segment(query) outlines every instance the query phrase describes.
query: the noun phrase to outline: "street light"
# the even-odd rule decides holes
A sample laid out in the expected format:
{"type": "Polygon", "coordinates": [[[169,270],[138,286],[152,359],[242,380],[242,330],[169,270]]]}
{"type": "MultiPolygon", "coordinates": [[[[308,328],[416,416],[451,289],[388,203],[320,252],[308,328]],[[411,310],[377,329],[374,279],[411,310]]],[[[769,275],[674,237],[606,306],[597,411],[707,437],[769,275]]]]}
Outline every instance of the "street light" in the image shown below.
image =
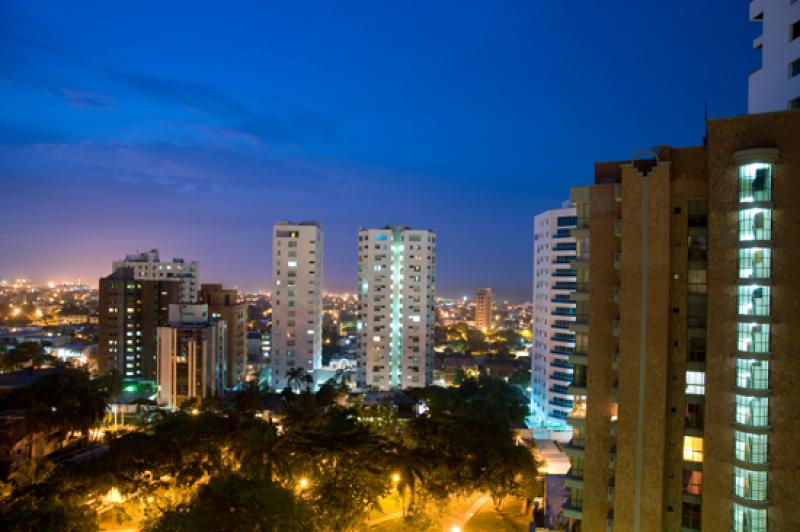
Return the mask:
{"type": "Polygon", "coordinates": [[[298,483],[300,489],[302,490],[306,489],[309,483],[308,479],[306,478],[301,478],[298,483]]]}

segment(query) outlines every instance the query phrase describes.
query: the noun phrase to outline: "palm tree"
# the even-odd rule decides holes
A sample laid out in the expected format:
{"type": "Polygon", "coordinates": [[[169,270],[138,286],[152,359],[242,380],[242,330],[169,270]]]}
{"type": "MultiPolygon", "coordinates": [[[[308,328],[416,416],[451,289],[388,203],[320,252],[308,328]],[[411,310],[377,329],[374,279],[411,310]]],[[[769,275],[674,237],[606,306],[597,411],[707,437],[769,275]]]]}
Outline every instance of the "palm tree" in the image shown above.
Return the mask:
{"type": "Polygon", "coordinates": [[[402,499],[402,507],[403,515],[406,516],[414,510],[415,506],[415,498],[417,483],[424,483],[424,471],[427,465],[425,460],[420,450],[414,447],[409,447],[401,443],[395,447],[393,459],[398,471],[392,478],[396,485],[402,499]]]}
{"type": "Polygon", "coordinates": [[[281,438],[272,420],[266,421],[257,420],[251,423],[244,431],[241,437],[235,441],[235,451],[240,462],[241,469],[250,477],[265,480],[271,484],[277,476],[283,476],[288,472],[287,458],[281,438]]]}
{"type": "Polygon", "coordinates": [[[306,371],[302,368],[290,368],[287,372],[288,382],[289,386],[295,389],[295,392],[299,392],[300,384],[306,371]]]}

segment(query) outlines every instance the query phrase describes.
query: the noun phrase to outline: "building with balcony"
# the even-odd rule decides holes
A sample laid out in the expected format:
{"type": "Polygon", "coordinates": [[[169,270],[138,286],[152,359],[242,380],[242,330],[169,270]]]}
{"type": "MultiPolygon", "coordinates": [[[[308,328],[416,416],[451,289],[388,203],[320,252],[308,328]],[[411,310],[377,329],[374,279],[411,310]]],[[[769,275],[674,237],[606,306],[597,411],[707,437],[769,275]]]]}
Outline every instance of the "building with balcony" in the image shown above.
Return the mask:
{"type": "Polygon", "coordinates": [[[312,376],[322,365],[322,302],[323,234],[319,222],[292,223],[287,221],[278,221],[273,227],[273,260],[272,325],[270,367],[272,389],[280,390],[289,385],[289,371],[296,368],[304,370],[306,374],[312,376]]]}
{"type": "Polygon", "coordinates": [[[200,290],[200,301],[208,305],[209,314],[212,319],[225,320],[227,327],[226,352],[226,369],[225,384],[226,388],[232,389],[242,385],[245,381],[247,373],[248,353],[248,336],[246,315],[247,309],[244,300],[240,298],[238,290],[232,289],[224,289],[221,284],[202,284],[200,290]]]}
{"type": "Polygon", "coordinates": [[[750,74],[749,85],[748,109],[750,113],[761,113],[800,108],[800,3],[795,0],[751,0],[749,9],[751,21],[761,24],[763,32],[754,40],[753,47],[761,54],[761,67],[750,74]]]}
{"type": "MultiPolygon", "coordinates": [[[[800,511],[795,480],[800,458],[792,449],[800,430],[794,419],[800,408],[800,397],[794,391],[800,368],[794,361],[791,331],[800,327],[796,304],[800,295],[800,246],[795,229],[800,205],[800,117],[800,111],[782,112],[709,120],[705,146],[688,148],[663,147],[635,155],[631,161],[596,164],[594,185],[572,189],[572,199],[577,211],[576,256],[591,243],[591,255],[585,267],[588,285],[585,296],[576,296],[575,345],[586,357],[573,359],[573,409],[568,420],[573,427],[573,440],[565,449],[573,464],[567,482],[571,498],[563,513],[571,518],[570,530],[730,530],[741,532],[800,529],[800,511]],[[582,217],[589,218],[586,231],[580,229],[582,217]]],[[[579,266],[577,284],[583,280],[579,266]]]]}
{"type": "Polygon", "coordinates": [[[169,325],[158,329],[158,374],[157,378],[158,390],[157,401],[169,408],[179,408],[185,401],[193,399],[199,401],[210,397],[223,395],[225,389],[227,329],[226,322],[210,316],[207,304],[193,304],[184,303],[169,305],[169,325]]]}
{"type": "Polygon", "coordinates": [[[435,317],[436,235],[433,230],[417,230],[403,225],[393,225],[378,229],[360,229],[359,234],[358,286],[359,308],[359,385],[363,388],[386,390],[426,386],[432,382],[434,358],[433,354],[435,317]]]}
{"type": "Polygon", "coordinates": [[[573,296],[577,288],[574,264],[576,260],[576,246],[572,232],[577,222],[575,208],[567,206],[542,213],[534,217],[534,251],[532,326],[533,336],[531,350],[531,424],[538,437],[569,440],[570,430],[567,424],[569,414],[573,407],[573,397],[569,390],[573,377],[573,365],[569,358],[575,355],[575,334],[571,329],[574,323],[576,305],[573,296]]]}

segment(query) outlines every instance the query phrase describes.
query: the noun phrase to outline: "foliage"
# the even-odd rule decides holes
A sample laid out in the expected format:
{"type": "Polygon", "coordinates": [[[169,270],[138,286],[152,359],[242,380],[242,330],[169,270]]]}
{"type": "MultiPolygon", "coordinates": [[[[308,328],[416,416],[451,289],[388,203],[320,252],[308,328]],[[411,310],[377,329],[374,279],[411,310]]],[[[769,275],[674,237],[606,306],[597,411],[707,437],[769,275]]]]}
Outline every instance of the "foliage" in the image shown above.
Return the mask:
{"type": "Polygon", "coordinates": [[[197,530],[232,531],[306,531],[312,529],[311,515],[306,503],[296,498],[290,490],[262,480],[243,477],[236,474],[226,473],[220,476],[212,478],[210,482],[199,489],[196,496],[189,502],[168,510],[145,526],[144,530],[151,532],[193,532],[197,530]]]}

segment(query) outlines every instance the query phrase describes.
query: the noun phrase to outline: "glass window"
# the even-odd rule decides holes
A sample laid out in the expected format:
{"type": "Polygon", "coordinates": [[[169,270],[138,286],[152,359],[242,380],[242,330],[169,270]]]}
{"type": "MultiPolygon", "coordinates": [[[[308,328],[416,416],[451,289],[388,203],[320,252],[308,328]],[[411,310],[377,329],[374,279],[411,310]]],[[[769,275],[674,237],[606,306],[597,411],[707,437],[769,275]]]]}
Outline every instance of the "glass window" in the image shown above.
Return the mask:
{"type": "Polygon", "coordinates": [[[765,434],[754,434],[737,430],[734,433],[735,448],[734,448],[736,460],[757,464],[766,464],[768,459],[768,436],[765,434]]]}
{"type": "Polygon", "coordinates": [[[746,388],[756,390],[767,390],[769,385],[769,379],[768,362],[759,360],[748,360],[738,359],[736,362],[736,371],[737,387],[742,388],[746,388]]]}
{"type": "Polygon", "coordinates": [[[764,501],[767,497],[767,471],[753,471],[734,466],[734,491],[737,496],[746,499],[764,501]]]}
{"type": "Polygon", "coordinates": [[[683,457],[684,461],[699,462],[703,462],[703,438],[694,436],[684,436],[683,451],[683,457]]]}
{"type": "Polygon", "coordinates": [[[705,376],[705,372],[695,371],[686,371],[686,394],[699,395],[704,395],[705,387],[704,389],[705,376]]]}
{"type": "Polygon", "coordinates": [[[707,294],[707,270],[703,269],[701,270],[690,270],[688,272],[688,293],[693,294],[707,294]]]}
{"type": "Polygon", "coordinates": [[[740,286],[737,288],[738,302],[738,311],[739,315],[752,316],[770,316],[770,286],[747,285],[749,286],[740,286]]]}
{"type": "Polygon", "coordinates": [[[734,522],[734,532],[767,532],[767,509],[756,509],[743,506],[733,502],[734,522]]]}
{"type": "Polygon", "coordinates": [[[737,340],[738,350],[742,352],[768,353],[770,348],[769,335],[769,324],[743,323],[739,323],[737,326],[737,340]]]}
{"type": "Polygon", "coordinates": [[[763,428],[768,426],[768,399],[764,397],[743,396],[736,394],[736,422],[739,424],[759,428],[763,428]]]}
{"type": "Polygon", "coordinates": [[[742,279],[768,279],[771,275],[771,249],[767,248],[743,248],[739,250],[739,277],[742,279]]]}
{"type": "Polygon", "coordinates": [[[702,472],[694,470],[684,470],[683,487],[685,492],[694,495],[701,495],[702,491],[702,472]]]}
{"type": "Polygon", "coordinates": [[[745,203],[763,201],[771,201],[771,183],[772,165],[765,163],[752,163],[740,166],[739,171],[740,203],[745,203]]]}
{"type": "Polygon", "coordinates": [[[686,528],[701,529],[701,506],[697,504],[687,503],[682,503],[682,526],[686,528]]]}
{"type": "Polygon", "coordinates": [[[759,241],[771,239],[771,209],[752,208],[739,211],[739,241],[759,241]]]}

